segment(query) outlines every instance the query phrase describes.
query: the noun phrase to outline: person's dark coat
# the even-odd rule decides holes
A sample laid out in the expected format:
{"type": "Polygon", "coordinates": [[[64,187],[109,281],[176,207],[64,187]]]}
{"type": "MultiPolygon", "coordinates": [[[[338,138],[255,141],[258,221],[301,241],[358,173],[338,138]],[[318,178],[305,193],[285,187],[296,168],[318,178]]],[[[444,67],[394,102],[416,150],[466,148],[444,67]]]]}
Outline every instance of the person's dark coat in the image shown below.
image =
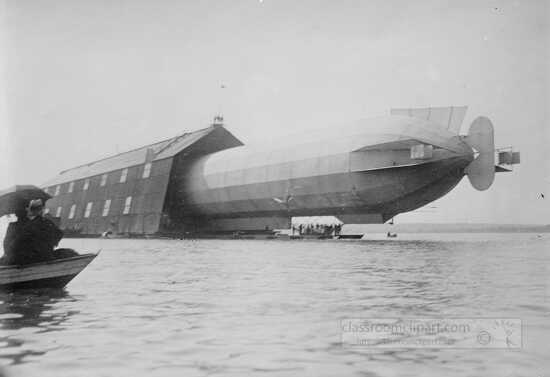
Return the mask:
{"type": "Polygon", "coordinates": [[[14,245],[18,234],[20,234],[24,226],[29,220],[25,217],[20,215],[18,221],[9,223],[4,237],[3,244],[4,254],[2,258],[0,258],[0,264],[4,265],[15,264],[11,261],[15,261],[15,254],[16,254],[14,245]]]}
{"type": "Polygon", "coordinates": [[[54,249],[57,245],[63,236],[63,232],[52,222],[40,216],[35,217],[35,218],[24,223],[21,228],[16,230],[16,235],[8,247],[9,253],[8,263],[20,265],[40,262],[55,259],[54,249]]]}

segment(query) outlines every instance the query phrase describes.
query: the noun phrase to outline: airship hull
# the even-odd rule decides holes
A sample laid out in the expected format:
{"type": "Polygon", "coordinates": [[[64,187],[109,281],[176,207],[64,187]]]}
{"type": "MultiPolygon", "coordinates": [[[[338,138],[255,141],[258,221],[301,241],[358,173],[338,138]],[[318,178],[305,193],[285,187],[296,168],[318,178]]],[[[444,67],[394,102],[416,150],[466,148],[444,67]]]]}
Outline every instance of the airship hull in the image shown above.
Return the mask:
{"type": "MultiPolygon", "coordinates": [[[[464,175],[464,170],[473,159],[473,150],[454,137],[452,148],[438,148],[430,159],[412,159],[409,146],[403,144],[380,148],[369,148],[378,143],[361,143],[361,136],[356,134],[330,142],[311,143],[296,149],[289,147],[281,150],[260,152],[250,151],[244,146],[202,157],[191,165],[178,191],[183,194],[178,202],[185,203],[185,212],[192,216],[195,224],[202,224],[212,230],[270,229],[287,225],[292,216],[310,216],[331,215],[339,217],[345,222],[382,223],[399,213],[413,210],[441,197],[457,185],[464,175]]],[[[443,135],[445,140],[451,139],[456,135],[443,135]]]]}

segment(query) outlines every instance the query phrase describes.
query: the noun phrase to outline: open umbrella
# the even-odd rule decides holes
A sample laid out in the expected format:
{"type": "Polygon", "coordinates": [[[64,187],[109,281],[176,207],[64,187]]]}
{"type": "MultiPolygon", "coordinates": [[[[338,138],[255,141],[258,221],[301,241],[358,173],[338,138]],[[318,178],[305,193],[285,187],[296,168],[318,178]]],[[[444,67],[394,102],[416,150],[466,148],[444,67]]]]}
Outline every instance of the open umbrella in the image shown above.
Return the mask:
{"type": "Polygon", "coordinates": [[[40,199],[44,202],[50,198],[51,196],[38,187],[31,185],[16,185],[0,191],[0,217],[9,214],[14,213],[18,210],[24,209],[32,199],[40,199]]]}

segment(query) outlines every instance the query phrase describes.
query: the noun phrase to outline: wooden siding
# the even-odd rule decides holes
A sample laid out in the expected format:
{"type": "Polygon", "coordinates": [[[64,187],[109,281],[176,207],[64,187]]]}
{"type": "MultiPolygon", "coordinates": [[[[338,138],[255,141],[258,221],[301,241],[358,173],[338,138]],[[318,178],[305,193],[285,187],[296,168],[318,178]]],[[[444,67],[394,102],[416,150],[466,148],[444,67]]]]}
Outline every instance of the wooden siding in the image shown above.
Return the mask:
{"type": "MultiPolygon", "coordinates": [[[[152,162],[151,175],[147,178],[142,178],[144,164],[128,167],[128,174],[125,182],[120,184],[120,177],[123,169],[108,172],[107,182],[105,186],[100,186],[102,174],[84,178],[76,181],[72,193],[68,192],[70,182],[60,184],[60,194],[47,201],[46,205],[53,217],[56,213],[57,207],[61,206],[60,227],[66,231],[86,235],[100,234],[109,230],[115,233],[130,234],[153,234],[158,232],[164,204],[164,200],[169,180],[172,163],[172,158],[152,162]],[[129,214],[123,214],[124,203],[128,195],[133,197],[129,214]],[[108,216],[102,216],[104,204],[107,199],[111,200],[108,216]],[[87,219],[84,215],[86,206],[89,201],[93,203],[90,215],[87,219]],[[70,207],[76,203],[75,215],[73,219],[68,218],[70,207]],[[91,179],[87,190],[83,190],[84,184],[86,178],[91,179]]],[[[57,185],[48,187],[48,192],[53,195],[57,185]]]]}

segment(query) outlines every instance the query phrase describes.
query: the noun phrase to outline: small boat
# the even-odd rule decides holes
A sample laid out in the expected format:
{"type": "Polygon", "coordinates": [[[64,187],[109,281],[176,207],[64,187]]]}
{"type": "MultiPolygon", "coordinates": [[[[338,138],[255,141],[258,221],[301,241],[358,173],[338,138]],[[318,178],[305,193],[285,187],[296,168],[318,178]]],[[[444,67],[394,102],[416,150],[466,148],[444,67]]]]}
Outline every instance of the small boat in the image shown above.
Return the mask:
{"type": "Polygon", "coordinates": [[[339,239],[360,239],[365,235],[363,234],[341,234],[336,237],[339,239]]]}
{"type": "Polygon", "coordinates": [[[0,290],[30,289],[43,288],[62,288],[67,284],[85,268],[99,253],[95,253],[84,254],[73,257],[56,259],[43,262],[24,265],[18,265],[0,266],[0,290]]]}

